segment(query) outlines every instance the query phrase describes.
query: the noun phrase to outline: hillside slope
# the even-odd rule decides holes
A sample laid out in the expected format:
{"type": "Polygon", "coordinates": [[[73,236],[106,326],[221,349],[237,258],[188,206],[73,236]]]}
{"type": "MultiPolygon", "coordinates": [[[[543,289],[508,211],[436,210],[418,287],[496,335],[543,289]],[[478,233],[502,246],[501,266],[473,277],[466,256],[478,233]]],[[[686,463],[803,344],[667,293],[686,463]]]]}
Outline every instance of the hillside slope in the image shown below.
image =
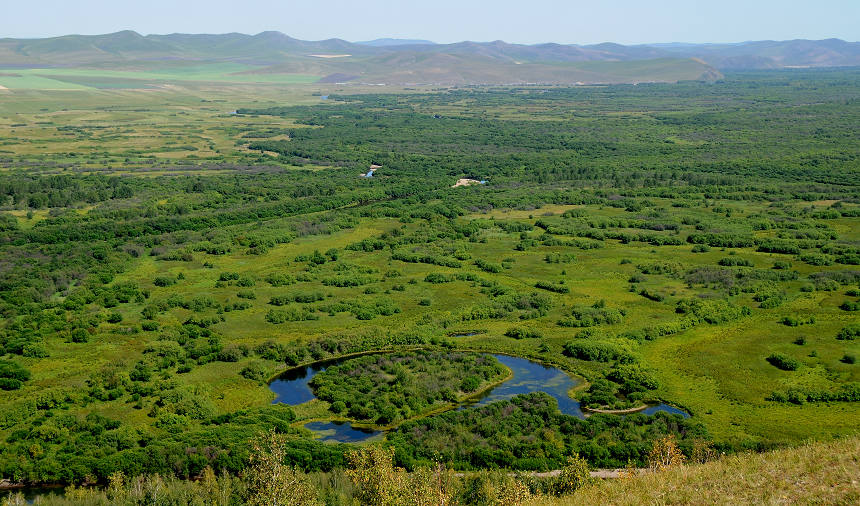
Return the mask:
{"type": "Polygon", "coordinates": [[[704,464],[684,466],[659,473],[642,475],[627,479],[604,481],[576,492],[573,496],[540,504],[576,505],[581,504],[628,504],[632,505],[685,504],[860,504],[860,438],[855,437],[831,442],[809,444],[801,447],[758,454],[737,454],[704,464]]]}
{"type": "Polygon", "coordinates": [[[500,62],[515,63],[551,63],[597,61],[632,61],[665,58],[697,58],[719,69],[848,66],[860,65],[860,42],[848,42],[838,39],[771,41],[755,41],[732,44],[659,44],[627,46],[613,43],[586,45],[548,43],[529,45],[508,43],[503,41],[481,42],[466,41],[449,44],[436,44],[429,41],[405,39],[381,39],[354,43],[339,39],[312,41],[299,40],[279,32],[269,31],[253,35],[237,33],[217,34],[189,34],[143,35],[127,30],[103,35],[71,35],[41,39],[0,39],[0,64],[31,64],[52,65],[113,63],[140,60],[176,59],[234,61],[264,65],[280,64],[286,56],[309,56],[315,54],[348,54],[352,56],[375,56],[406,52],[481,57],[500,62]]]}
{"type": "Polygon", "coordinates": [[[860,43],[835,39],[749,42],[737,44],[664,44],[629,46],[607,43],[586,46],[551,43],[531,45],[513,44],[502,41],[437,44],[419,40],[380,39],[359,44],[339,39],[303,41],[273,30],[250,36],[242,33],[142,35],[130,30],[104,35],[72,35],[41,39],[0,39],[0,68],[78,67],[140,70],[162,65],[240,64],[253,67],[242,74],[303,74],[330,82],[350,80],[378,84],[544,84],[670,82],[681,80],[713,80],[722,78],[719,69],[761,69],[860,65],[860,43]],[[582,66],[589,63],[603,67],[582,66]]]}

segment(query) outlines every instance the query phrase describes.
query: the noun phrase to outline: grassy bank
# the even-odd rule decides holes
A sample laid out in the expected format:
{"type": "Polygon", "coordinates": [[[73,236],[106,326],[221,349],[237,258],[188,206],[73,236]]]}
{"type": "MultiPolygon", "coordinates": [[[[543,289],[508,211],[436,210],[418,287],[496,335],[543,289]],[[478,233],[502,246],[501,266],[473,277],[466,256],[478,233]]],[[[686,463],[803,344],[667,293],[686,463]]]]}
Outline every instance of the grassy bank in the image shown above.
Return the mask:
{"type": "Polygon", "coordinates": [[[825,443],[808,444],[795,448],[759,454],[737,454],[704,464],[683,466],[654,474],[645,474],[618,480],[606,480],[580,490],[568,498],[537,501],[537,504],[559,505],[599,504],[655,505],[660,504],[858,504],[860,496],[860,438],[852,437],[825,443]]]}

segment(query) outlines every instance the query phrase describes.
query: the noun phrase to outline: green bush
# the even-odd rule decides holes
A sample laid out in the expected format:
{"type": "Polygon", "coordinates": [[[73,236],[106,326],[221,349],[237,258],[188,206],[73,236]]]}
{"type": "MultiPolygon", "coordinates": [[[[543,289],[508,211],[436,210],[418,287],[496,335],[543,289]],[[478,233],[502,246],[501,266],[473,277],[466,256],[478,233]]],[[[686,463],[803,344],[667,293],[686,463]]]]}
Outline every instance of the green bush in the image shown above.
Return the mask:
{"type": "Polygon", "coordinates": [[[169,277],[165,277],[156,277],[153,281],[153,285],[160,287],[165,287],[170,286],[176,283],[176,279],[169,277]]]}
{"type": "Polygon", "coordinates": [[[541,338],[542,336],[540,333],[534,330],[520,327],[514,327],[507,330],[504,335],[516,339],[522,339],[541,338]]]}
{"type": "Polygon", "coordinates": [[[860,323],[856,324],[850,324],[840,330],[835,339],[842,340],[854,340],[860,337],[860,323]]]}
{"type": "Polygon", "coordinates": [[[552,283],[547,281],[538,281],[535,285],[535,287],[541,289],[557,293],[564,294],[570,293],[569,287],[559,284],[552,283]]]}
{"type": "Polygon", "coordinates": [[[253,361],[240,370],[240,375],[253,381],[264,382],[268,376],[268,371],[264,363],[257,361],[253,361]]]}
{"type": "Polygon", "coordinates": [[[732,256],[733,257],[726,257],[719,260],[718,264],[721,266],[736,266],[753,267],[753,263],[749,260],[736,257],[732,256]]]}
{"type": "Polygon", "coordinates": [[[20,389],[23,385],[23,383],[29,380],[31,376],[30,371],[14,361],[0,360],[0,389],[5,390],[15,390],[20,389]]]}
{"type": "Polygon", "coordinates": [[[773,366],[785,371],[795,371],[802,365],[798,360],[780,353],[773,353],[765,359],[773,366]]]}
{"type": "Polygon", "coordinates": [[[564,344],[564,353],[569,356],[583,360],[589,361],[604,362],[617,361],[623,363],[630,363],[635,361],[634,357],[630,351],[614,343],[605,341],[574,341],[564,344]]]}

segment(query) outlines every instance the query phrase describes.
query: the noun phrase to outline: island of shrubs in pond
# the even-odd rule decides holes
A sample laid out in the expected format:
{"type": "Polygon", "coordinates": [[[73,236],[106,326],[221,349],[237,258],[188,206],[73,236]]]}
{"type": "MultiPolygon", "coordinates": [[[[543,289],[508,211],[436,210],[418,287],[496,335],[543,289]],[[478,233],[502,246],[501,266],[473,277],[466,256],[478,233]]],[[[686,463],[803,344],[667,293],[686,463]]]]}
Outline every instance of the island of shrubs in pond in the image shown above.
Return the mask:
{"type": "Polygon", "coordinates": [[[433,351],[418,351],[409,353],[371,355],[348,360],[318,373],[311,382],[315,395],[320,399],[329,402],[331,411],[358,421],[387,425],[419,415],[467,397],[484,387],[502,380],[509,374],[506,368],[493,356],[480,354],[433,351]]]}

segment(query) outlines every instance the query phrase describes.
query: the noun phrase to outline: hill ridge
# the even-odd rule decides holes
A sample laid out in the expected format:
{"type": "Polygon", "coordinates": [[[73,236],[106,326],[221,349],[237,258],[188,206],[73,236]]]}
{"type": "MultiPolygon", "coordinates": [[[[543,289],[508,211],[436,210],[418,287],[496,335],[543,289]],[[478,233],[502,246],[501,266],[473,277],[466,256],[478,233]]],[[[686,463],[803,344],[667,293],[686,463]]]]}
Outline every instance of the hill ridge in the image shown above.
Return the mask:
{"type": "Polygon", "coordinates": [[[738,44],[679,44],[627,46],[611,42],[589,45],[562,44],[550,42],[531,45],[510,43],[499,40],[487,42],[463,41],[445,45],[406,39],[378,39],[364,43],[355,43],[336,38],[313,41],[297,39],[278,31],[266,31],[251,35],[239,33],[213,34],[141,34],[131,29],[100,35],[69,35],[39,39],[0,39],[0,67],[33,68],[50,66],[84,68],[137,68],[151,66],[155,62],[182,64],[230,63],[248,66],[241,74],[300,74],[324,80],[333,75],[352,77],[355,82],[398,85],[535,84],[594,84],[668,82],[687,80],[713,81],[722,78],[721,70],[860,65],[860,44],[837,39],[745,42],[738,44]]]}

